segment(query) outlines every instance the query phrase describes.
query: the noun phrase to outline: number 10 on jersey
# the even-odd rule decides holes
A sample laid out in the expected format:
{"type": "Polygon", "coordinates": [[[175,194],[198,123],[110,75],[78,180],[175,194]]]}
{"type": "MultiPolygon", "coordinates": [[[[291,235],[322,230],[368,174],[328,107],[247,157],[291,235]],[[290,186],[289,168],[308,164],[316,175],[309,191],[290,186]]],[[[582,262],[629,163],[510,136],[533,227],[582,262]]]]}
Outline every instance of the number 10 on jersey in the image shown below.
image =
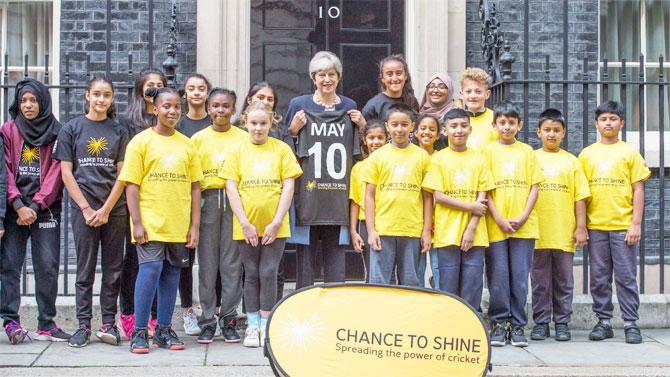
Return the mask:
{"type": "MultiPolygon", "coordinates": [[[[347,159],[345,146],[341,143],[332,143],[328,148],[326,155],[326,169],[329,176],[333,179],[339,180],[344,178],[346,174],[347,159]],[[336,171],[335,160],[335,156],[336,152],[339,152],[341,164],[336,171]]],[[[314,179],[321,179],[322,175],[321,169],[322,169],[322,142],[315,142],[313,146],[308,151],[310,156],[314,155],[314,179]]]]}

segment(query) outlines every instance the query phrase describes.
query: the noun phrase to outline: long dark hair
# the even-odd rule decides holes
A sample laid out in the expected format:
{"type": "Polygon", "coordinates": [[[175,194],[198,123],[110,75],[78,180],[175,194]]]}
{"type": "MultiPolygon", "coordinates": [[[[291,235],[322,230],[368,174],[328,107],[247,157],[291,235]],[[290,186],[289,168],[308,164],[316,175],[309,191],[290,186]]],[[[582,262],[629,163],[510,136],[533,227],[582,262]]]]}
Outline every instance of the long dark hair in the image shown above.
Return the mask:
{"type": "Polygon", "coordinates": [[[411,77],[407,63],[402,54],[393,54],[382,59],[379,64],[379,77],[378,79],[382,93],[386,88],[382,80],[384,64],[394,61],[401,63],[405,72],[407,78],[403,86],[401,97],[401,101],[411,109],[416,112],[418,112],[420,108],[419,104],[415,96],[411,81],[411,77]]]}
{"type": "Polygon", "coordinates": [[[164,86],[167,86],[167,79],[163,72],[154,68],[144,68],[139,74],[139,75],[135,81],[133,89],[132,96],[125,114],[125,116],[132,125],[140,125],[145,128],[150,126],[143,117],[146,109],[146,105],[144,97],[143,88],[144,84],[148,81],[150,75],[154,74],[159,76],[164,86]]]}
{"type": "Polygon", "coordinates": [[[243,106],[239,114],[244,114],[247,109],[249,105],[249,99],[253,97],[260,90],[265,88],[269,88],[272,92],[274,97],[274,101],[272,109],[273,115],[273,127],[274,127],[281,122],[282,118],[281,116],[277,114],[276,109],[278,105],[279,101],[278,94],[276,90],[266,81],[257,81],[252,84],[244,100],[243,106]]]}
{"type": "MultiPolygon", "coordinates": [[[[212,88],[210,81],[203,75],[199,73],[192,73],[187,75],[182,88],[178,92],[180,97],[184,97],[186,93],[186,87],[190,79],[195,78],[200,79],[204,81],[207,88],[206,95],[209,96],[209,93],[212,88]]],[[[188,98],[184,98],[183,103],[182,110],[188,112],[190,109],[190,105],[188,102],[188,98]]],[[[205,108],[206,110],[208,96],[205,100],[205,108]]]]}
{"type": "MultiPolygon", "coordinates": [[[[114,96],[115,90],[113,83],[105,77],[94,77],[87,83],[86,92],[90,94],[90,92],[94,84],[101,82],[109,85],[112,91],[112,96],[114,96]]],[[[110,106],[107,110],[107,117],[113,120],[116,116],[116,108],[114,102],[114,98],[112,98],[112,102],[110,106]]],[[[87,100],[85,107],[85,113],[89,113],[90,104],[87,100]]]]}

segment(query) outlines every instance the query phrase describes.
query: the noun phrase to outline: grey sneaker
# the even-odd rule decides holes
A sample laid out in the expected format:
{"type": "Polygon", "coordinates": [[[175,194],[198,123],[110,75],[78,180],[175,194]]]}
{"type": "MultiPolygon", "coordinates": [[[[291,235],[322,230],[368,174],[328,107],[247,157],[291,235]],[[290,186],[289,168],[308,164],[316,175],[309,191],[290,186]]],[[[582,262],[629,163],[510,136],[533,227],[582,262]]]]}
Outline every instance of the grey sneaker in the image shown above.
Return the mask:
{"type": "Polygon", "coordinates": [[[510,337],[511,341],[511,344],[516,347],[526,347],[528,346],[528,342],[526,336],[525,338],[524,330],[522,326],[516,326],[512,329],[510,337]]]}
{"type": "Polygon", "coordinates": [[[491,346],[500,347],[506,345],[508,337],[508,322],[495,322],[491,331],[490,336],[490,340],[491,346]]]}
{"type": "Polygon", "coordinates": [[[571,340],[571,333],[570,331],[567,323],[556,323],[555,326],[555,340],[558,341],[567,341],[571,340]]]}
{"type": "Polygon", "coordinates": [[[601,321],[599,321],[594,327],[592,331],[591,331],[589,335],[589,339],[595,341],[599,341],[614,337],[613,330],[611,324],[607,324],[601,321]]]}
{"type": "Polygon", "coordinates": [[[531,332],[531,340],[544,340],[550,337],[550,331],[549,324],[543,323],[541,324],[536,324],[533,328],[531,332]]]}

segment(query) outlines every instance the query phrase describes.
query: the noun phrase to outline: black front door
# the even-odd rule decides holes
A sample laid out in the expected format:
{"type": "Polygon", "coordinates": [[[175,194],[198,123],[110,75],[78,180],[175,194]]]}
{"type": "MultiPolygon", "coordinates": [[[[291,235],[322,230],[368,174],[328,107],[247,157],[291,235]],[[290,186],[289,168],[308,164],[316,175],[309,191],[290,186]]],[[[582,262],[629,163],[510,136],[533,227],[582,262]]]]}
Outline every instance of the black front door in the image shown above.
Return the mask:
{"type": "MultiPolygon", "coordinates": [[[[311,58],[317,51],[328,50],[338,55],[343,65],[343,77],[340,83],[339,93],[353,98],[360,108],[379,91],[378,78],[379,71],[378,62],[390,53],[404,53],[404,0],[251,0],[251,27],[250,70],[252,82],[262,80],[268,81],[278,92],[279,101],[278,112],[283,116],[291,98],[314,91],[308,67],[311,58]]],[[[351,250],[347,254],[347,279],[364,279],[364,269],[360,256],[351,250]]],[[[291,280],[295,279],[295,257],[293,245],[288,245],[285,260],[284,275],[291,280]]],[[[320,265],[314,270],[320,272],[320,265]]]]}

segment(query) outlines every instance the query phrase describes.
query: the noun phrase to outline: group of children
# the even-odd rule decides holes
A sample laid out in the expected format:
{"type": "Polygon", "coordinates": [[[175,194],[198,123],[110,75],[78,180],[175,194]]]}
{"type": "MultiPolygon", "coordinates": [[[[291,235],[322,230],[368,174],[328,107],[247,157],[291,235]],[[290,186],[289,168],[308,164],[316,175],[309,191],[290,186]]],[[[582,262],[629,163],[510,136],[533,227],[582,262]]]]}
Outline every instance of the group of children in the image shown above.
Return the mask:
{"type": "MultiPolygon", "coordinates": [[[[169,88],[162,72],[148,69],[139,75],[127,112],[117,120],[112,82],[104,78],[92,78],[85,91],[86,113],[61,126],[52,113],[48,89],[36,80],[26,79],[17,84],[10,120],[1,127],[4,155],[0,194],[7,195],[0,208],[4,233],[0,255],[0,317],[12,345],[29,337],[18,316],[20,271],[25,259],[26,241],[31,238],[39,317],[36,338],[67,342],[75,348],[89,344],[91,332],[93,286],[100,249],[102,274],[100,301],[103,326],[94,334],[105,343],[119,345],[123,331],[133,353],[149,353],[149,337],[155,345],[177,351],[185,347],[171,326],[176,297],[179,290],[187,334],[198,335],[198,343],[211,343],[220,330],[226,342],[241,342],[236,326],[237,308],[243,297],[247,319],[244,346],[263,346],[268,317],[278,298],[277,280],[284,248],[292,230],[288,220],[297,180],[303,173],[289,132],[296,135],[305,124],[302,109],[286,117],[286,129],[275,111],[279,98],[269,83],[254,83],[245,100],[238,127],[232,124],[237,99],[234,91],[212,87],[204,75],[188,75],[182,92],[169,88]],[[78,328],[71,336],[55,325],[62,187],[69,193],[77,262],[76,297],[78,328]],[[192,309],[192,267],[197,257],[201,315],[197,319],[192,309]],[[117,325],[117,299],[121,306],[117,325]]],[[[550,321],[554,319],[556,340],[568,340],[573,286],[572,261],[575,248],[590,245],[591,291],[598,322],[589,337],[595,341],[612,337],[611,279],[613,273],[625,323],[626,342],[639,343],[642,339],[636,322],[639,303],[635,270],[643,203],[643,182],[650,174],[640,154],[617,138],[623,123],[623,108],[611,100],[598,106],[595,122],[601,140],[583,150],[578,159],[559,147],[567,129],[560,111],[549,109],[542,113],[536,130],[543,147],[535,151],[515,138],[523,126],[518,109],[507,101],[487,110],[489,76],[481,69],[469,68],[461,76],[461,103],[453,101],[453,84],[446,74],[431,78],[421,105],[414,97],[407,65],[401,56],[393,55],[380,62],[381,92],[359,112],[353,103],[344,108],[361,138],[364,158],[350,169],[348,228],[354,250],[363,254],[369,283],[423,286],[428,254],[435,288],[457,295],[479,312],[485,273],[490,295],[491,344],[524,346],[529,273],[532,281],[534,326],[531,339],[548,338],[550,321]]],[[[313,101],[326,108],[340,104],[337,94],[325,105],[327,90],[334,90],[341,74],[341,63],[332,77],[312,75],[318,89],[313,101]]],[[[314,227],[309,232],[324,240],[334,227],[314,227]]],[[[302,252],[311,267],[314,253],[307,245],[302,252]]],[[[343,267],[335,267],[331,279],[343,280],[343,267]]],[[[312,268],[297,275],[313,282],[312,268]]]]}

